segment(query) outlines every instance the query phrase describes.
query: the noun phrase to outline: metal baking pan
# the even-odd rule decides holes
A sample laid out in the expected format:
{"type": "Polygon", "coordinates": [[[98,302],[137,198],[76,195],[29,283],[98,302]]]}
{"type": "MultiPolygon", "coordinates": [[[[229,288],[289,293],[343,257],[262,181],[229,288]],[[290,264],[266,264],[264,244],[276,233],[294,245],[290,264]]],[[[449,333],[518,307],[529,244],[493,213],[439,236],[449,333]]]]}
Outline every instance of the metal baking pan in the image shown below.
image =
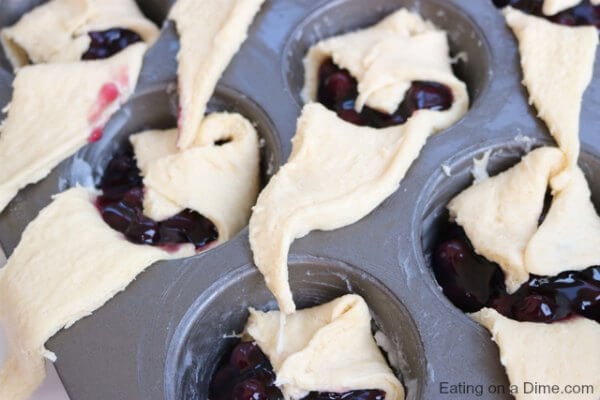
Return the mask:
{"type": "MultiPolygon", "coordinates": [[[[255,122],[264,141],[262,169],[265,180],[287,159],[301,106],[300,91],[304,81],[302,59],[310,45],[323,38],[372,24],[390,12],[403,6],[420,13],[448,32],[453,55],[463,51],[468,59],[456,64],[456,74],[468,84],[472,105],[462,121],[431,138],[396,192],[367,217],[353,225],[331,232],[314,232],[293,244],[290,253],[290,281],[299,306],[312,306],[348,292],[360,293],[372,308],[375,328],[387,334],[401,360],[398,372],[407,389],[407,399],[509,399],[509,395],[490,395],[487,386],[508,384],[496,347],[486,331],[446,300],[435,280],[428,261],[433,239],[445,215],[444,208],[450,198],[469,185],[472,159],[491,149],[490,169],[495,173],[515,163],[531,146],[552,142],[546,128],[527,102],[515,39],[491,1],[460,0],[267,0],[250,29],[249,37],[224,74],[209,109],[239,111],[255,122]],[[484,395],[442,395],[439,388],[442,383],[484,385],[484,395]],[[440,166],[450,167],[449,177],[440,166]]],[[[233,343],[226,336],[242,330],[249,306],[266,310],[276,305],[253,265],[246,228],[229,242],[189,259],[156,263],[100,310],[55,336],[47,346],[58,355],[57,369],[72,400],[139,399],[206,399],[209,379],[222,352],[233,343]]],[[[171,23],[166,22],[158,43],[148,52],[138,87],[130,101],[111,119],[100,142],[88,145],[58,167],[45,180],[22,191],[0,217],[0,243],[10,255],[26,225],[49,201],[52,194],[78,183],[88,185],[95,183],[111,155],[129,135],[145,128],[165,128],[175,126],[174,94],[177,36],[171,23]]],[[[583,153],[581,163],[590,181],[595,202],[600,205],[600,143],[593,128],[600,124],[600,86],[595,79],[584,97],[581,131],[583,153]]],[[[38,1],[0,1],[0,24],[7,25],[38,1]]],[[[160,23],[171,2],[140,0],[141,9],[160,23]]],[[[7,103],[10,92],[8,74],[0,71],[0,105],[7,103]]]]}

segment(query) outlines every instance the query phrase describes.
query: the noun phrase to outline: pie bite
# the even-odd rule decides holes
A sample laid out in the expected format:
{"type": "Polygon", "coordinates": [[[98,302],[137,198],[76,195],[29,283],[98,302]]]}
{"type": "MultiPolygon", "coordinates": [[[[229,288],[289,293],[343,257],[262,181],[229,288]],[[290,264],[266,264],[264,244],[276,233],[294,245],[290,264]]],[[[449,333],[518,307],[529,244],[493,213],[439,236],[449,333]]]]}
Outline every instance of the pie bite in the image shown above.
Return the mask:
{"type": "Polygon", "coordinates": [[[159,29],[142,14],[134,0],[52,0],[35,8],[26,14],[14,25],[0,31],[0,40],[7,56],[15,69],[31,64],[76,62],[74,61],[107,58],[136,42],[144,42],[149,45],[158,37],[159,29]]]}
{"type": "MultiPolygon", "coordinates": [[[[315,229],[332,230],[354,223],[369,213],[398,188],[400,182],[430,135],[448,127],[459,120],[468,109],[468,96],[465,84],[452,74],[449,52],[445,33],[417,15],[401,9],[372,27],[322,41],[309,50],[306,60],[306,96],[308,101],[316,100],[318,95],[318,71],[331,60],[346,71],[344,81],[350,73],[358,82],[357,97],[348,110],[330,110],[324,105],[312,102],[304,106],[293,142],[293,149],[288,161],[271,180],[259,196],[250,221],[250,241],[256,265],[265,277],[267,285],[274,294],[282,311],[287,314],[294,313],[295,306],[288,281],[287,256],[291,242],[315,229]],[[434,82],[452,93],[444,97],[453,99],[450,106],[415,107],[408,119],[400,124],[392,123],[378,129],[345,117],[349,111],[355,115],[365,112],[367,106],[379,109],[378,113],[395,112],[400,104],[412,102],[413,81],[434,82]]],[[[416,95],[425,98],[425,105],[429,104],[428,96],[416,95]]]]}
{"type": "Polygon", "coordinates": [[[359,295],[346,295],[325,304],[301,310],[287,317],[285,325],[280,325],[281,315],[279,311],[261,312],[251,308],[242,341],[234,349],[227,360],[216,372],[211,383],[209,397],[215,400],[257,398],[273,400],[280,399],[328,400],[335,399],[358,400],[404,400],[404,390],[402,385],[388,365],[371,332],[371,316],[366,302],[359,295]]]}

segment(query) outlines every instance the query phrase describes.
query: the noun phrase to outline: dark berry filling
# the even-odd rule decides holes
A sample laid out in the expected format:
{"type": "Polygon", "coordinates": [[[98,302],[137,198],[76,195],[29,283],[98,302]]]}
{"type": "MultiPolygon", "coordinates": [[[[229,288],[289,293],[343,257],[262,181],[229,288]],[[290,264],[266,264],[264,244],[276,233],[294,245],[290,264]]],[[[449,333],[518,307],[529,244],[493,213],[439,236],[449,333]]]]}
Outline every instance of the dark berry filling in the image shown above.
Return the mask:
{"type": "MultiPolygon", "coordinates": [[[[440,238],[433,252],[432,263],[435,276],[444,293],[458,308],[468,313],[476,312],[484,307],[490,307],[507,317],[519,321],[539,322],[550,323],[578,315],[600,322],[600,266],[593,266],[581,271],[567,271],[555,276],[547,277],[531,275],[529,280],[525,283],[513,294],[508,294],[504,284],[504,274],[498,265],[476,254],[463,229],[451,222],[441,232],[440,238]]],[[[543,221],[548,208],[546,206],[539,221],[543,221]]]]}
{"type": "Polygon", "coordinates": [[[440,83],[424,81],[414,81],[406,94],[404,100],[393,114],[383,113],[365,106],[359,114],[355,109],[355,101],[358,95],[357,80],[346,70],[340,68],[329,58],[319,68],[319,84],[317,96],[317,100],[329,109],[336,112],[339,117],[348,122],[362,126],[369,126],[375,128],[384,128],[397,125],[404,124],[413,113],[420,109],[427,109],[441,111],[449,109],[453,101],[453,95],[450,88],[440,83]]]}
{"type": "MultiPolygon", "coordinates": [[[[225,356],[219,368],[213,376],[209,389],[209,399],[214,400],[283,400],[283,395],[275,384],[276,377],[268,358],[255,342],[242,341],[235,346],[232,351],[225,356]]],[[[343,393],[310,392],[303,400],[382,400],[386,397],[384,392],[377,390],[360,390],[343,393]]]]}
{"type": "Polygon", "coordinates": [[[501,8],[508,6],[518,9],[526,13],[547,19],[558,24],[570,26],[594,26],[600,30],[600,6],[595,6],[591,4],[589,0],[584,0],[579,4],[569,9],[563,11],[552,16],[545,16],[542,11],[544,0],[492,0],[497,7],[501,8]]]}
{"type": "Polygon", "coordinates": [[[92,31],[88,32],[90,39],[90,44],[86,52],[82,55],[81,60],[87,60],[104,59],[112,56],[132,44],[138,42],[142,41],[142,39],[137,33],[130,30],[119,28],[114,28],[103,31],[92,31]]]}
{"type": "Polygon", "coordinates": [[[213,223],[198,213],[189,209],[184,210],[176,215],[162,221],[155,221],[143,215],[143,203],[144,191],[142,178],[134,157],[133,150],[129,144],[125,150],[110,161],[101,180],[100,187],[103,193],[97,198],[96,203],[104,221],[112,228],[124,234],[127,239],[133,243],[169,247],[181,244],[192,243],[198,249],[202,249],[218,238],[218,232],[213,223]]]}

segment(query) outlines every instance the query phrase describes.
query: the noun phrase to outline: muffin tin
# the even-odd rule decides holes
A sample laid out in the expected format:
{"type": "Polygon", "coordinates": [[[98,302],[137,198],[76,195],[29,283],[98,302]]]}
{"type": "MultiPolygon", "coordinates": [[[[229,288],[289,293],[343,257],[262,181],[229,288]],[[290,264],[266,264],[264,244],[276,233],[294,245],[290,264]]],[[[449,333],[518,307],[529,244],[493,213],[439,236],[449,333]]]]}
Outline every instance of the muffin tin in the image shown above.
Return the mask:
{"type": "MultiPolygon", "coordinates": [[[[470,184],[472,160],[491,149],[490,170],[495,173],[512,165],[531,147],[552,142],[546,128],[527,103],[527,94],[520,82],[522,77],[516,41],[491,1],[447,0],[267,0],[251,27],[249,37],[224,74],[210,104],[210,110],[238,111],[256,123],[262,139],[262,174],[265,182],[288,157],[302,103],[300,93],[303,83],[303,58],[309,46],[320,39],[372,24],[394,10],[404,6],[419,13],[448,32],[452,53],[467,56],[456,64],[456,74],[468,84],[472,105],[460,122],[430,139],[397,191],[368,216],[350,226],[330,232],[315,232],[293,243],[290,253],[290,279],[296,302],[302,307],[319,304],[349,292],[364,296],[374,316],[373,330],[382,331],[390,341],[389,357],[407,389],[407,399],[510,399],[508,395],[488,394],[488,385],[507,385],[507,379],[488,333],[445,299],[430,269],[429,256],[437,229],[446,217],[446,202],[470,184]],[[483,385],[484,395],[445,395],[440,392],[440,383],[483,385]]],[[[261,309],[274,309],[275,302],[253,264],[246,228],[229,242],[196,256],[182,260],[156,263],[101,309],[51,339],[46,347],[58,354],[57,369],[72,399],[207,399],[208,383],[220,357],[243,327],[249,306],[261,309]]],[[[125,106],[108,122],[103,139],[80,150],[76,155],[61,163],[45,180],[20,192],[0,218],[0,244],[10,255],[27,223],[49,202],[51,195],[76,184],[93,186],[116,148],[131,134],[147,128],[174,127],[177,37],[172,23],[166,21],[159,40],[147,53],[136,92],[125,106]]],[[[589,178],[596,204],[600,204],[600,144],[593,129],[600,123],[600,86],[594,81],[584,97],[581,131],[583,154],[580,162],[589,178]]],[[[0,1],[0,26],[6,26],[40,1],[0,1]]],[[[140,0],[140,7],[152,18],[161,23],[171,2],[140,0]]],[[[10,99],[9,74],[0,70],[0,107],[10,99]]]]}

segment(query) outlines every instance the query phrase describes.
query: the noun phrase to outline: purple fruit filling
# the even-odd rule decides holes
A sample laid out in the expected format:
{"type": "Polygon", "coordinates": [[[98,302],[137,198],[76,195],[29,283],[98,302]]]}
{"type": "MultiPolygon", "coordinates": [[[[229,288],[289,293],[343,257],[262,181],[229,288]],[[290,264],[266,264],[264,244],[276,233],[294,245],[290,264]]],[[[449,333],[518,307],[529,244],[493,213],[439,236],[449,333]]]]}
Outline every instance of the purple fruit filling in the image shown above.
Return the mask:
{"type": "Polygon", "coordinates": [[[119,28],[114,28],[103,31],[92,31],[88,32],[90,39],[90,44],[86,52],[82,55],[81,60],[87,60],[104,59],[112,56],[132,44],[138,42],[142,41],[142,39],[137,33],[130,30],[119,28]]]}
{"type": "Polygon", "coordinates": [[[134,157],[133,150],[129,144],[123,152],[111,159],[104,173],[99,187],[102,191],[102,195],[97,198],[96,203],[104,221],[112,228],[124,234],[127,239],[133,243],[169,247],[181,244],[192,243],[198,250],[205,247],[218,238],[218,231],[213,223],[198,213],[189,209],[184,210],[174,216],[162,221],[155,221],[143,215],[143,203],[144,191],[142,178],[134,157]]]}
{"type": "Polygon", "coordinates": [[[528,14],[534,15],[562,25],[573,26],[594,26],[600,30],[600,6],[595,6],[591,4],[589,0],[585,0],[573,7],[551,16],[544,15],[542,11],[544,0],[492,0],[496,7],[501,8],[508,6],[518,9],[528,14]]]}
{"type": "MultiPolygon", "coordinates": [[[[551,323],[575,316],[580,316],[600,322],[600,266],[593,266],[581,271],[567,271],[555,276],[547,277],[531,275],[529,280],[525,283],[513,294],[508,294],[504,282],[504,274],[498,265],[476,254],[463,229],[451,222],[442,230],[433,252],[432,265],[435,276],[444,293],[458,308],[468,313],[476,312],[484,307],[491,307],[506,317],[519,321],[551,323]]],[[[546,213],[541,213],[540,222],[544,219],[546,213]]]]}
{"type": "MultiPolygon", "coordinates": [[[[214,400],[283,400],[283,395],[275,384],[276,377],[268,358],[255,342],[242,341],[237,344],[230,353],[225,356],[220,366],[212,378],[209,389],[209,399],[214,400]]],[[[378,390],[360,390],[343,393],[310,392],[303,400],[384,400],[385,393],[378,390]]]]}
{"type": "Polygon", "coordinates": [[[357,80],[346,70],[340,68],[329,58],[320,66],[319,73],[318,101],[331,110],[336,112],[339,117],[348,122],[361,126],[369,126],[375,128],[384,128],[397,125],[404,124],[415,111],[422,109],[441,111],[449,109],[453,102],[453,95],[450,88],[440,83],[424,81],[414,81],[407,92],[404,100],[393,114],[386,114],[365,106],[359,114],[355,109],[355,101],[358,95],[357,80]]]}

